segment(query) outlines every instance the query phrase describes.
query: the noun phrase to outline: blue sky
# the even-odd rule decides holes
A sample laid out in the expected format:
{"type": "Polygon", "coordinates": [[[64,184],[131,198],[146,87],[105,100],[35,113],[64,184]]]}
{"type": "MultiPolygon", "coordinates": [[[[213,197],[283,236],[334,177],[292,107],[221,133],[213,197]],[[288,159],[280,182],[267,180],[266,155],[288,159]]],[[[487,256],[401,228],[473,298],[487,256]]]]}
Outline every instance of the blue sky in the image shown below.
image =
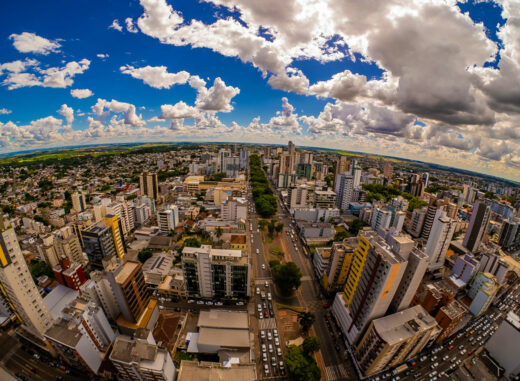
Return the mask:
{"type": "Polygon", "coordinates": [[[73,2],[57,1],[42,2],[24,1],[0,3],[2,19],[0,38],[0,152],[98,142],[202,140],[281,142],[291,139],[300,144],[365,151],[452,165],[518,179],[520,172],[519,94],[520,70],[520,44],[517,40],[519,20],[511,0],[452,3],[448,1],[374,1],[367,5],[354,0],[336,1],[307,0],[267,1],[262,5],[253,0],[194,0],[88,1],[81,0],[73,2]],[[82,90],[80,99],[74,90],[82,90]]]}

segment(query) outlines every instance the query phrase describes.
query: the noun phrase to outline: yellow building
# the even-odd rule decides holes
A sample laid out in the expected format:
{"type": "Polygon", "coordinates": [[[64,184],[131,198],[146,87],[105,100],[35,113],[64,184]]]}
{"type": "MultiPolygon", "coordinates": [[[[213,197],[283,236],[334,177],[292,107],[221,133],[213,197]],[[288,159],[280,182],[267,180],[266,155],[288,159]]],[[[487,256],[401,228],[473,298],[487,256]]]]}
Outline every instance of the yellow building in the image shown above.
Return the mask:
{"type": "Polygon", "coordinates": [[[110,214],[104,217],[104,222],[105,226],[111,228],[113,238],[116,250],[117,256],[122,259],[124,258],[126,254],[122,231],[118,217],[110,214]]]}
{"type": "Polygon", "coordinates": [[[358,284],[360,278],[362,273],[366,258],[370,248],[369,238],[370,234],[376,234],[372,231],[363,231],[359,233],[358,246],[355,248],[350,266],[350,268],[346,277],[346,281],[344,290],[345,298],[347,306],[349,306],[351,302],[358,284]]]}
{"type": "Polygon", "coordinates": [[[342,242],[335,242],[330,251],[330,256],[325,270],[323,274],[322,282],[323,286],[331,291],[335,289],[339,290],[344,286],[347,279],[354,255],[358,242],[357,237],[345,238],[342,242]]]}

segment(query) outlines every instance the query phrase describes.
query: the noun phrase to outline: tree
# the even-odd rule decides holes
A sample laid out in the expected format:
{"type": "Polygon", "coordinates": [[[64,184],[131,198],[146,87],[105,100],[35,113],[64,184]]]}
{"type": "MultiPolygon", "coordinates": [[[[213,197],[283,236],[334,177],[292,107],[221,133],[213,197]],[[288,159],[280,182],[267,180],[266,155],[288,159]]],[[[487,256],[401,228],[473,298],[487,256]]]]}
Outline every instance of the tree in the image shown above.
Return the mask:
{"type": "Polygon", "coordinates": [[[153,253],[151,249],[145,248],[143,249],[141,249],[138,254],[138,259],[141,263],[145,263],[146,261],[147,260],[152,257],[153,253]]]}
{"type": "Polygon", "coordinates": [[[280,292],[284,296],[288,296],[292,295],[297,288],[301,285],[301,280],[302,274],[300,270],[297,265],[293,262],[286,263],[280,263],[272,267],[272,273],[274,282],[280,292]]]}
{"type": "Polygon", "coordinates": [[[273,238],[274,233],[275,229],[275,225],[273,221],[270,221],[267,226],[268,230],[268,236],[271,238],[273,238]]]}
{"type": "Polygon", "coordinates": [[[351,222],[349,226],[349,231],[353,234],[351,235],[357,236],[358,232],[363,228],[363,224],[361,220],[358,217],[351,222]]]}
{"type": "Polygon", "coordinates": [[[183,241],[183,247],[195,247],[200,248],[201,246],[201,242],[195,237],[189,237],[183,241]]]}
{"type": "Polygon", "coordinates": [[[269,263],[269,265],[271,269],[275,267],[280,265],[281,262],[278,260],[270,260],[269,263]]]}
{"type": "Polygon", "coordinates": [[[275,225],[275,230],[277,233],[281,233],[283,230],[284,224],[281,222],[280,222],[275,225]]]}
{"type": "Polygon", "coordinates": [[[310,355],[316,352],[320,349],[321,345],[319,338],[315,336],[311,336],[304,339],[302,346],[303,351],[306,355],[310,355]]]}
{"type": "Polygon", "coordinates": [[[290,345],[286,355],[283,360],[288,372],[290,373],[294,381],[319,381],[321,378],[321,372],[315,360],[312,356],[306,355],[300,346],[290,345]]]}
{"type": "Polygon", "coordinates": [[[264,219],[260,219],[258,222],[258,224],[262,229],[266,228],[264,227],[267,226],[269,222],[268,221],[264,219]]]}
{"type": "Polygon", "coordinates": [[[337,242],[339,241],[343,241],[343,239],[350,237],[350,233],[343,229],[336,232],[333,240],[337,242]]]}
{"type": "Polygon", "coordinates": [[[30,270],[31,274],[35,279],[43,275],[52,276],[52,270],[49,265],[45,262],[38,259],[32,259],[30,262],[30,270]]]}
{"type": "Polygon", "coordinates": [[[298,314],[298,320],[302,329],[303,332],[306,333],[309,331],[310,327],[314,324],[315,320],[315,315],[311,312],[304,311],[299,313],[298,314]]]}
{"type": "Polygon", "coordinates": [[[282,248],[278,246],[276,246],[272,248],[272,253],[279,256],[283,255],[284,253],[282,248]]]}
{"type": "Polygon", "coordinates": [[[218,228],[217,226],[215,233],[217,238],[220,238],[222,236],[223,232],[222,228],[219,226],[218,228]]]}

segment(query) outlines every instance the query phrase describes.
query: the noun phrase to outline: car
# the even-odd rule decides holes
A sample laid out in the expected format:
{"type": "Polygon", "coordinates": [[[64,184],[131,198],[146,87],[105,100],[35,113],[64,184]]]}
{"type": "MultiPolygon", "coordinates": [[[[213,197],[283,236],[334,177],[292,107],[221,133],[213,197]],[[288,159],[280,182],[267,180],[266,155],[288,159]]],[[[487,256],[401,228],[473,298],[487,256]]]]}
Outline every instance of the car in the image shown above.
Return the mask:
{"type": "Polygon", "coordinates": [[[266,330],[260,330],[260,334],[259,332],[261,339],[265,339],[266,336],[265,331],[266,330]]]}
{"type": "Polygon", "coordinates": [[[274,316],[274,310],[271,308],[269,308],[269,314],[272,319],[274,316]]]}
{"type": "Polygon", "coordinates": [[[273,355],[271,358],[271,364],[274,368],[275,367],[277,366],[276,359],[273,355]]]}
{"type": "Polygon", "coordinates": [[[335,345],[335,349],[337,352],[341,352],[339,351],[341,350],[338,344],[335,345]]]}
{"type": "Polygon", "coordinates": [[[257,306],[257,310],[260,311],[262,311],[262,305],[259,303],[257,306]]]}
{"type": "Polygon", "coordinates": [[[282,356],[281,348],[279,347],[277,347],[276,352],[277,350],[277,355],[280,356],[282,356]]]}
{"type": "Polygon", "coordinates": [[[267,331],[267,338],[270,342],[272,339],[272,335],[270,331],[267,331]]]}
{"type": "Polygon", "coordinates": [[[267,289],[269,286],[269,282],[267,281],[265,281],[264,285],[267,289]]]}
{"type": "Polygon", "coordinates": [[[264,316],[265,318],[269,318],[269,314],[267,310],[264,311],[264,316]]]}
{"type": "Polygon", "coordinates": [[[279,361],[279,367],[281,371],[282,369],[283,371],[284,367],[283,361],[279,361]]]}
{"type": "Polygon", "coordinates": [[[265,352],[263,354],[262,352],[262,356],[263,362],[267,362],[267,355],[265,352]]]}
{"type": "Polygon", "coordinates": [[[37,372],[36,368],[32,367],[29,368],[31,372],[36,373],[37,373],[37,372]]]}
{"type": "Polygon", "coordinates": [[[267,375],[269,372],[269,368],[268,364],[264,364],[264,371],[267,375]]]}
{"type": "Polygon", "coordinates": [[[211,305],[215,304],[211,301],[206,301],[205,305],[206,304],[207,305],[211,305]]]}
{"type": "Polygon", "coordinates": [[[261,292],[259,287],[256,288],[256,293],[259,295],[261,292]]]}
{"type": "Polygon", "coordinates": [[[422,377],[422,374],[420,373],[418,373],[414,375],[414,379],[418,379],[422,377]]]}
{"type": "Polygon", "coordinates": [[[434,362],[436,363],[431,364],[430,368],[433,369],[434,369],[438,366],[438,362],[434,362]]]}
{"type": "Polygon", "coordinates": [[[203,305],[204,303],[204,301],[200,300],[198,301],[197,302],[198,305],[203,305]]]}
{"type": "Polygon", "coordinates": [[[471,349],[468,353],[468,355],[472,355],[475,351],[475,349],[471,349]]]}
{"type": "Polygon", "coordinates": [[[33,355],[34,358],[39,359],[40,359],[41,356],[39,355],[41,354],[35,353],[33,355]]]}
{"type": "Polygon", "coordinates": [[[454,347],[454,345],[450,345],[448,348],[448,350],[450,350],[451,351],[454,347]]]}
{"type": "Polygon", "coordinates": [[[266,352],[266,344],[262,344],[261,346],[262,352],[266,352]]]}
{"type": "Polygon", "coordinates": [[[272,300],[272,296],[270,292],[268,292],[267,295],[268,300],[271,301],[272,300]]]}
{"type": "Polygon", "coordinates": [[[423,356],[419,359],[421,362],[425,361],[428,357],[425,355],[423,356]]]}
{"type": "Polygon", "coordinates": [[[269,342],[268,348],[270,353],[273,353],[274,348],[272,344],[270,343],[269,342]]]}
{"type": "Polygon", "coordinates": [[[460,355],[462,355],[466,354],[467,350],[466,352],[466,349],[464,349],[458,353],[460,353],[460,355]]]}
{"type": "Polygon", "coordinates": [[[215,305],[219,306],[223,306],[224,305],[223,302],[215,302],[215,305]]]}
{"type": "Polygon", "coordinates": [[[460,350],[464,349],[464,345],[461,345],[457,348],[460,350]]]}
{"type": "Polygon", "coordinates": [[[257,312],[259,313],[259,319],[263,319],[263,315],[261,311],[257,312]]]}
{"type": "Polygon", "coordinates": [[[274,340],[276,346],[280,346],[279,338],[277,337],[275,337],[274,340]]]}
{"type": "Polygon", "coordinates": [[[239,306],[243,306],[244,304],[244,302],[240,301],[235,303],[237,304],[235,305],[239,306]]]}
{"type": "Polygon", "coordinates": [[[442,360],[445,361],[449,359],[449,355],[444,355],[446,356],[442,357],[442,360]]]}
{"type": "Polygon", "coordinates": [[[259,249],[256,249],[256,254],[260,254],[259,249]]]}
{"type": "Polygon", "coordinates": [[[261,268],[263,269],[261,270],[265,270],[266,268],[265,264],[262,264],[261,268]]]}
{"type": "Polygon", "coordinates": [[[457,360],[455,357],[450,360],[451,363],[455,363],[457,360]]]}
{"type": "Polygon", "coordinates": [[[267,309],[267,305],[264,301],[262,304],[263,304],[263,308],[266,309],[267,309]]]}

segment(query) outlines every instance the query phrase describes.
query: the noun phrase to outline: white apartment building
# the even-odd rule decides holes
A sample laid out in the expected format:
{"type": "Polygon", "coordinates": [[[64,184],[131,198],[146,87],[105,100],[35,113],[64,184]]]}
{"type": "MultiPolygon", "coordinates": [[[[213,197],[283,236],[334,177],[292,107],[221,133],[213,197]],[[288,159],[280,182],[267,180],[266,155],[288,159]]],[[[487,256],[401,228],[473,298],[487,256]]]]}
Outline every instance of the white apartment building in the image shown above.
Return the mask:
{"type": "Polygon", "coordinates": [[[85,282],[80,288],[81,291],[86,298],[91,301],[102,307],[107,317],[113,320],[117,319],[121,312],[114,292],[107,276],[104,271],[94,271],[90,273],[90,279],[85,282]]]}
{"type": "Polygon", "coordinates": [[[244,198],[229,198],[231,199],[224,200],[221,204],[221,218],[226,221],[232,221],[237,222],[241,220],[247,221],[247,200],[244,198]]]}
{"type": "Polygon", "coordinates": [[[14,229],[11,227],[5,228],[2,218],[0,218],[0,290],[13,309],[15,314],[27,330],[36,336],[42,339],[45,331],[52,322],[52,318],[32,278],[19,245],[14,229]]]}
{"type": "Polygon", "coordinates": [[[443,209],[437,209],[431,230],[428,239],[425,250],[425,253],[429,256],[430,260],[428,267],[429,271],[441,268],[444,264],[445,256],[454,233],[456,225],[454,220],[448,217],[443,209]]]}
{"type": "Polygon", "coordinates": [[[175,229],[179,224],[179,211],[177,205],[169,205],[157,213],[157,220],[160,230],[161,234],[167,235],[170,231],[175,229]]]}
{"type": "Polygon", "coordinates": [[[380,229],[389,229],[392,217],[392,212],[385,208],[373,208],[373,211],[371,219],[371,226],[373,230],[377,232],[380,229]]]}

